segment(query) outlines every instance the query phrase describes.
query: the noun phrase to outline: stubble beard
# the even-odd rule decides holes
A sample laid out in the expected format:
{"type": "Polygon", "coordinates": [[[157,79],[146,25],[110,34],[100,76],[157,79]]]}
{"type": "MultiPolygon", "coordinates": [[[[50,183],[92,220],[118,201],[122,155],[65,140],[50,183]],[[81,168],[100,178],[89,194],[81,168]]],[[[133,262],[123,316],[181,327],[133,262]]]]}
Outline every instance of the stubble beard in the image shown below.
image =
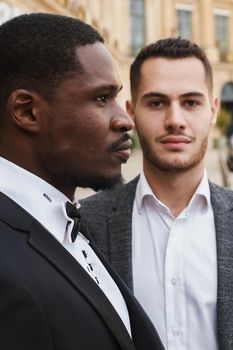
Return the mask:
{"type": "Polygon", "coordinates": [[[110,177],[105,176],[107,177],[102,176],[98,177],[86,177],[82,179],[80,178],[75,180],[78,185],[78,187],[86,188],[90,188],[97,192],[97,191],[104,190],[108,190],[113,188],[118,185],[122,184],[124,181],[121,173],[110,177]]]}
{"type": "Polygon", "coordinates": [[[208,135],[203,139],[195,153],[191,155],[190,159],[184,160],[181,159],[177,151],[177,158],[174,151],[174,156],[169,159],[169,157],[161,156],[157,153],[154,152],[148,143],[146,139],[141,135],[139,135],[139,138],[144,157],[147,161],[149,163],[154,167],[158,169],[163,172],[178,173],[182,173],[186,172],[195,167],[202,161],[205,155],[208,143],[208,135]]]}

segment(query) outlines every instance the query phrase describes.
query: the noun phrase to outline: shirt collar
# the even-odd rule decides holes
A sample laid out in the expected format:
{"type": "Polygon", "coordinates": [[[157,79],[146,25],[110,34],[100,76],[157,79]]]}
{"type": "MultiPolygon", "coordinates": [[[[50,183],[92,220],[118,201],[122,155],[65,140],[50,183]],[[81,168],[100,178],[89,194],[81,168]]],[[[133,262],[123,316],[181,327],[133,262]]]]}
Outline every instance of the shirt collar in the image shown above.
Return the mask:
{"type": "MultiPolygon", "coordinates": [[[[143,207],[145,198],[146,199],[153,202],[155,205],[160,207],[167,208],[156,196],[153,192],[150,186],[147,181],[147,180],[143,171],[141,172],[137,187],[135,197],[136,206],[139,214],[142,214],[143,207]]],[[[211,204],[210,193],[208,178],[206,169],[205,168],[204,173],[202,179],[189,203],[188,207],[190,207],[195,200],[198,199],[203,207],[203,209],[207,209],[211,204]]]]}
{"type": "MultiPolygon", "coordinates": [[[[9,197],[22,207],[46,228],[60,243],[64,242],[67,223],[73,221],[67,216],[65,206],[66,202],[70,200],[62,193],[44,180],[37,176],[9,161],[1,157],[0,158],[0,191],[9,197]]],[[[75,202],[78,208],[81,205],[77,202],[75,202]]],[[[71,230],[73,225],[70,225],[69,231],[71,230]]]]}
{"type": "Polygon", "coordinates": [[[198,198],[202,199],[203,210],[204,209],[208,209],[211,205],[210,189],[209,184],[207,173],[206,169],[204,169],[204,173],[202,179],[197,188],[189,204],[190,207],[191,203],[196,199],[194,198],[198,198]]]}

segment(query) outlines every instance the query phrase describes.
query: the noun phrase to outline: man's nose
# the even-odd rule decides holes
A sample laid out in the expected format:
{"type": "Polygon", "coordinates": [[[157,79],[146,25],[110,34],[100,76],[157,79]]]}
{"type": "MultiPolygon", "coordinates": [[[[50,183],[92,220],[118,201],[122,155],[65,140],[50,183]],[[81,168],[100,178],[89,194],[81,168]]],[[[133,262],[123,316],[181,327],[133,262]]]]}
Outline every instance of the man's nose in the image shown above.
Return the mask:
{"type": "Polygon", "coordinates": [[[178,129],[183,130],[185,129],[187,124],[184,112],[180,106],[176,104],[172,104],[168,109],[166,112],[165,121],[165,129],[169,130],[170,129],[178,129]]]}
{"type": "Polygon", "coordinates": [[[111,122],[111,126],[114,131],[119,131],[123,132],[132,130],[134,126],[134,123],[131,117],[120,107],[115,115],[114,117],[113,115],[111,122]]]}

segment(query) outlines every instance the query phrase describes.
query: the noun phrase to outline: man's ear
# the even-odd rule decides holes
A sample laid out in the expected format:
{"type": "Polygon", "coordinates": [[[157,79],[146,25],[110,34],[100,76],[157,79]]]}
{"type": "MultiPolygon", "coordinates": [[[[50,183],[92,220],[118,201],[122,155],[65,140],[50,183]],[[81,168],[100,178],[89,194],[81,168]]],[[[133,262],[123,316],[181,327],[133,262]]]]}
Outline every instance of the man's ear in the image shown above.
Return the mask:
{"type": "Polygon", "coordinates": [[[210,122],[211,126],[214,126],[216,122],[217,118],[217,114],[219,105],[219,100],[217,97],[213,99],[211,107],[211,120],[210,122]]]}
{"type": "Polygon", "coordinates": [[[134,108],[132,100],[127,100],[126,103],[126,110],[129,115],[132,119],[134,121],[135,121],[134,112],[134,108]]]}
{"type": "Polygon", "coordinates": [[[26,131],[32,133],[37,133],[39,129],[39,123],[37,109],[38,104],[41,97],[37,93],[24,89],[17,89],[12,92],[8,98],[7,105],[8,112],[11,119],[17,126],[26,131]]]}

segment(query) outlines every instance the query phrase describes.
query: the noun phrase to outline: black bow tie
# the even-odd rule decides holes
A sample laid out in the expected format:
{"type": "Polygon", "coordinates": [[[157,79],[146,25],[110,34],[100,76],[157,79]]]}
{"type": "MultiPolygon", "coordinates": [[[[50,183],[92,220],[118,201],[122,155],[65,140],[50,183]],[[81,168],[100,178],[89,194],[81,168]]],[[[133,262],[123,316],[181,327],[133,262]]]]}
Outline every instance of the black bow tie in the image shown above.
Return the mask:
{"type": "Polygon", "coordinates": [[[67,216],[74,220],[74,225],[72,230],[71,235],[72,242],[74,242],[80,230],[81,224],[81,219],[80,210],[75,207],[76,206],[69,202],[66,202],[66,208],[67,216]]]}

